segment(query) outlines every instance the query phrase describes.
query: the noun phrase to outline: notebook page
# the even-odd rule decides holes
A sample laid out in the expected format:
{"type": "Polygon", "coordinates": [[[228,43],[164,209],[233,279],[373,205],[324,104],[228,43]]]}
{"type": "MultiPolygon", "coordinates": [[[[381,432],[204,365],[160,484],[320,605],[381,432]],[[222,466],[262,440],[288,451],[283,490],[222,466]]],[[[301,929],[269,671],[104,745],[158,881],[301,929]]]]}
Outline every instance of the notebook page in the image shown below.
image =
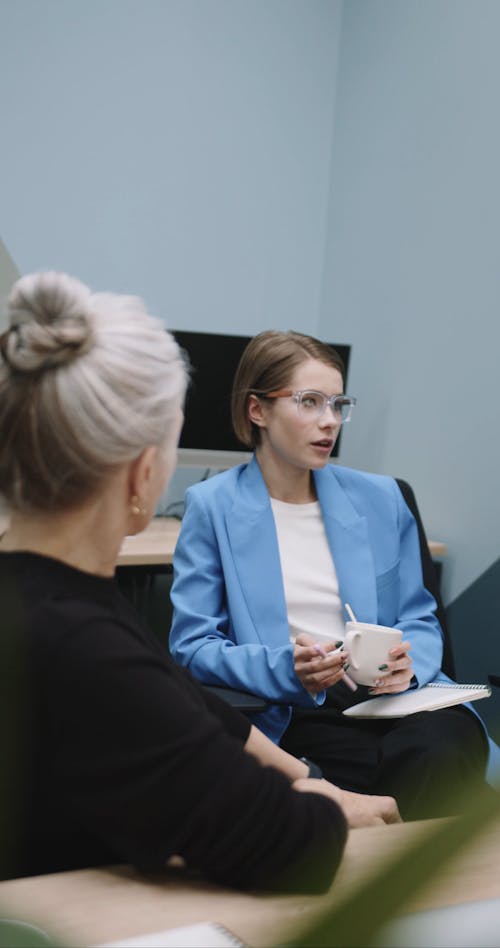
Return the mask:
{"type": "Polygon", "coordinates": [[[352,706],[343,711],[344,715],[357,718],[386,718],[401,717],[421,711],[428,711],[489,697],[491,693],[491,688],[485,685],[436,682],[414,690],[395,695],[381,695],[352,706]]]}

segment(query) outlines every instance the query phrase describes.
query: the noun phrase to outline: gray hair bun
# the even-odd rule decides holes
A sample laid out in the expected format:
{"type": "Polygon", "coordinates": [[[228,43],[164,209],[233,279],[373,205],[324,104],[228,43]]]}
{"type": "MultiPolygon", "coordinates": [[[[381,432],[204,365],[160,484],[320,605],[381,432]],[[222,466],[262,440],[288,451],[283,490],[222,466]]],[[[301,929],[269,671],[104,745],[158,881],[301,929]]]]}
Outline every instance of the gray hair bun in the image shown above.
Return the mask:
{"type": "Polygon", "coordinates": [[[15,283],[8,300],[8,315],[9,327],[3,341],[2,350],[5,359],[13,370],[25,373],[39,372],[52,367],[68,364],[91,348],[94,341],[94,320],[89,306],[91,290],[78,280],[63,273],[53,272],[44,272],[24,276],[15,283]]]}

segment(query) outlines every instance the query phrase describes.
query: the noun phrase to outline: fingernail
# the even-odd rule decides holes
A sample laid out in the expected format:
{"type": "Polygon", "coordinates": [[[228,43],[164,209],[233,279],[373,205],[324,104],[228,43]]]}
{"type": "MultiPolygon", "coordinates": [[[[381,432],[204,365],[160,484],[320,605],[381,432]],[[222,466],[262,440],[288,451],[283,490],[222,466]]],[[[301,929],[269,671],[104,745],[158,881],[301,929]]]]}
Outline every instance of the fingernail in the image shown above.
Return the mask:
{"type": "Polygon", "coordinates": [[[388,667],[388,665],[387,664],[383,664],[378,667],[378,670],[382,671],[387,669],[388,667]]]}
{"type": "Polygon", "coordinates": [[[335,647],[338,648],[339,648],[343,645],[343,641],[342,640],[335,642],[335,647]]]}
{"type": "Polygon", "coordinates": [[[342,664],[345,671],[347,671],[350,667],[350,663],[346,662],[342,664]]]}

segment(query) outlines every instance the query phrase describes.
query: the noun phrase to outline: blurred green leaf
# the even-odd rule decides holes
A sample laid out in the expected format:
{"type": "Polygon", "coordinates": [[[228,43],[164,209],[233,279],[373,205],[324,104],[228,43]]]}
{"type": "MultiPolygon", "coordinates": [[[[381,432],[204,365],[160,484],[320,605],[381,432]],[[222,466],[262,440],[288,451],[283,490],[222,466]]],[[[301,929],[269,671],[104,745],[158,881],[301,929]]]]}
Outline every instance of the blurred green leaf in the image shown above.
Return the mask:
{"type": "Polygon", "coordinates": [[[313,922],[295,939],[286,943],[293,948],[367,948],[375,942],[381,929],[396,917],[404,913],[405,907],[441,870],[469,844],[496,818],[500,817],[500,795],[491,792],[478,790],[477,785],[471,793],[469,788],[464,788],[462,799],[462,815],[437,822],[435,830],[427,831],[382,870],[363,884],[354,888],[339,904],[321,911],[313,922]]]}
{"type": "Polygon", "coordinates": [[[57,948],[56,942],[51,939],[47,933],[29,923],[23,921],[11,919],[0,919],[0,948],[39,948],[39,946],[45,946],[45,948],[57,948]]]}

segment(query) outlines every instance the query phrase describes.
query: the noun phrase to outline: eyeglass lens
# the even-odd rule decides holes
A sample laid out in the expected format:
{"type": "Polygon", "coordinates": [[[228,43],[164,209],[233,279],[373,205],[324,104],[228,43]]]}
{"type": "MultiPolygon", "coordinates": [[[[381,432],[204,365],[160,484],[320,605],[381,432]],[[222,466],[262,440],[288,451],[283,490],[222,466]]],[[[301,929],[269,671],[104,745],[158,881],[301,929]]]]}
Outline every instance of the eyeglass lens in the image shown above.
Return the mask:
{"type": "Polygon", "coordinates": [[[321,393],[313,391],[304,391],[299,394],[298,403],[299,410],[304,414],[319,415],[323,414],[329,404],[336,418],[342,423],[349,420],[352,412],[353,402],[350,397],[341,395],[337,396],[333,396],[329,399],[321,393]]]}

